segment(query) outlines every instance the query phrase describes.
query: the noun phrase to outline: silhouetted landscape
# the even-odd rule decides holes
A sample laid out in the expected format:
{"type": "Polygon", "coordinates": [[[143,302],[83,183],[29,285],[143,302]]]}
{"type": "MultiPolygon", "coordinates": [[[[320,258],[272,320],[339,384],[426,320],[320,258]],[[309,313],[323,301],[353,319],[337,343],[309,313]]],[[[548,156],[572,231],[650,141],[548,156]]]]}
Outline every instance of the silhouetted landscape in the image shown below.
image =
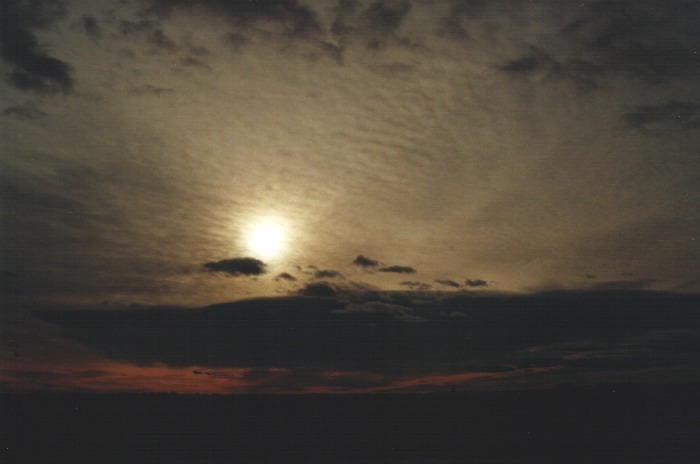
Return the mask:
{"type": "Polygon", "coordinates": [[[614,385],[581,387],[565,384],[551,390],[484,392],[455,392],[419,395],[187,395],[165,394],[2,393],[2,461],[10,463],[120,463],[124,462],[175,463],[273,462],[292,463],[604,463],[696,463],[700,453],[700,385],[614,385]]]}

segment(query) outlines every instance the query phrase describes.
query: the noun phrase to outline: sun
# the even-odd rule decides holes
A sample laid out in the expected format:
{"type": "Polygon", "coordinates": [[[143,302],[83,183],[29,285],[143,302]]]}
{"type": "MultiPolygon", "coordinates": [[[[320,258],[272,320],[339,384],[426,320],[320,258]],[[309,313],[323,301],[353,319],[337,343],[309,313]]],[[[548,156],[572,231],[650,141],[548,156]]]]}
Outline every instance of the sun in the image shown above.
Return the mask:
{"type": "Polygon", "coordinates": [[[248,252],[254,257],[264,259],[271,259],[280,257],[284,250],[286,245],[287,229],[285,222],[280,218],[268,217],[252,222],[245,234],[245,244],[248,252]]]}

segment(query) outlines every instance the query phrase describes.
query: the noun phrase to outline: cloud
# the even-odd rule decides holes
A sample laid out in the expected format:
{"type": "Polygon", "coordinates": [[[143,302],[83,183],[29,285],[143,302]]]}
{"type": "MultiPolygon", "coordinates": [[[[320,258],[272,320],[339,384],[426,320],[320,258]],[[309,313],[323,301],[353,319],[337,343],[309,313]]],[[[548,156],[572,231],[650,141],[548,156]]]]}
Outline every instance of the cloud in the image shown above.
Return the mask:
{"type": "Polygon", "coordinates": [[[330,284],[322,282],[315,282],[307,285],[299,291],[301,295],[316,297],[326,297],[331,298],[336,296],[336,290],[330,284]]]}
{"type": "Polygon", "coordinates": [[[458,288],[462,286],[458,283],[454,281],[450,280],[435,280],[435,282],[441,285],[451,287],[458,288]]]}
{"type": "Polygon", "coordinates": [[[358,255],[355,259],[352,264],[363,267],[367,268],[370,267],[377,267],[379,264],[379,262],[375,260],[366,257],[362,255],[358,255]]]}
{"type": "Polygon", "coordinates": [[[590,288],[594,290],[630,290],[645,289],[651,287],[655,283],[655,279],[640,279],[636,280],[631,280],[609,281],[600,282],[593,284],[590,288]]]}
{"type": "Polygon", "coordinates": [[[81,19],[81,24],[86,34],[90,37],[96,40],[101,38],[102,34],[102,30],[96,18],[92,16],[84,15],[81,19]]]}
{"type": "Polygon", "coordinates": [[[275,281],[276,280],[296,281],[297,279],[295,277],[288,273],[286,272],[284,272],[279,274],[275,277],[275,281]]]}
{"type": "Polygon", "coordinates": [[[559,291],[526,296],[504,295],[477,296],[461,294],[412,302],[408,298],[400,303],[388,301],[381,295],[347,304],[333,298],[286,297],[242,301],[194,309],[156,308],[36,311],[35,316],[60,327],[66,337],[108,357],[143,365],[163,363],[172,367],[188,367],[202,371],[225,367],[264,369],[300,368],[371,372],[381,375],[418,375],[422,372],[459,372],[530,368],[540,369],[561,366],[571,370],[570,375],[639,366],[646,368],[675,366],[692,368],[700,366],[700,351],[697,341],[700,323],[695,313],[700,301],[700,296],[640,291],[601,291],[573,292],[559,291]]]}
{"type": "Polygon", "coordinates": [[[3,269],[1,270],[0,271],[0,279],[15,280],[19,278],[18,274],[9,270],[3,269]]]}
{"type": "Polygon", "coordinates": [[[198,59],[191,56],[187,56],[189,57],[182,58],[179,62],[180,65],[184,67],[190,67],[210,70],[212,68],[208,64],[198,59]]]}
{"type": "Polygon", "coordinates": [[[358,304],[349,304],[343,309],[337,309],[330,312],[333,314],[354,314],[369,315],[371,314],[383,316],[387,316],[392,319],[405,322],[424,322],[424,318],[415,314],[413,309],[405,306],[377,301],[358,304]]]}
{"type": "Polygon", "coordinates": [[[402,281],[399,285],[408,287],[412,290],[419,290],[423,291],[432,289],[431,285],[423,282],[417,281],[402,281]]]}
{"type": "Polygon", "coordinates": [[[118,27],[120,32],[124,35],[131,35],[133,34],[152,30],[155,26],[156,23],[154,21],[147,19],[143,19],[137,22],[125,20],[121,20],[118,27]]]}
{"type": "Polygon", "coordinates": [[[10,106],[4,109],[1,114],[5,116],[10,116],[19,118],[24,119],[33,120],[42,118],[48,115],[47,113],[41,110],[32,102],[26,102],[23,104],[10,106]]]}
{"type": "Polygon", "coordinates": [[[488,282],[484,280],[480,279],[468,279],[470,280],[466,280],[465,284],[469,287],[484,287],[488,285],[488,282]]]}
{"type": "Polygon", "coordinates": [[[218,0],[154,0],[152,4],[154,10],[165,17],[175,9],[186,10],[197,10],[206,11],[227,19],[235,26],[244,26],[260,24],[267,22],[273,23],[281,29],[283,35],[303,38],[318,35],[321,29],[317,16],[311,9],[295,0],[261,0],[253,2],[241,2],[237,1],[225,2],[218,0]]]}
{"type": "Polygon", "coordinates": [[[517,74],[527,74],[546,66],[546,60],[543,60],[534,55],[527,55],[516,59],[511,60],[500,66],[500,70],[510,73],[517,74]]]}
{"type": "Polygon", "coordinates": [[[249,276],[266,274],[266,267],[264,263],[258,259],[247,257],[242,258],[236,258],[226,259],[214,262],[208,262],[204,264],[204,267],[210,271],[221,272],[236,276],[243,275],[249,276]]]}
{"type": "Polygon", "coordinates": [[[620,0],[616,1],[601,1],[586,9],[586,14],[570,23],[564,31],[584,43],[584,51],[592,56],[593,63],[603,68],[609,73],[622,74],[643,79],[652,83],[658,83],[679,76],[696,75],[700,68],[695,52],[700,41],[694,20],[700,13],[700,6],[697,2],[686,0],[666,4],[659,2],[639,2],[632,0],[620,0]]]}
{"type": "Polygon", "coordinates": [[[140,86],[131,88],[129,91],[129,95],[138,96],[151,95],[160,96],[166,94],[173,93],[175,90],[171,88],[167,88],[155,86],[149,84],[145,84],[140,86]]]}
{"type": "Polygon", "coordinates": [[[30,91],[38,93],[69,93],[73,87],[72,68],[68,63],[48,55],[39,42],[33,30],[47,28],[65,14],[59,3],[39,1],[27,2],[12,0],[5,0],[0,7],[0,53],[2,60],[10,66],[9,80],[12,85],[23,91],[30,91]]]}
{"type": "Polygon", "coordinates": [[[650,125],[661,124],[675,125],[684,129],[696,129],[700,128],[700,105],[693,102],[684,102],[672,100],[664,104],[656,105],[643,105],[639,106],[633,111],[624,114],[623,118],[629,127],[637,129],[647,129],[650,125]]]}
{"type": "Polygon", "coordinates": [[[527,77],[539,74],[543,80],[563,80],[571,82],[580,90],[592,90],[598,87],[597,78],[600,72],[597,66],[584,60],[576,59],[565,61],[560,61],[543,50],[533,47],[530,53],[509,61],[499,67],[499,70],[516,77],[527,77]]]}
{"type": "Polygon", "coordinates": [[[176,51],[179,47],[171,39],[166,36],[162,29],[154,29],[149,35],[149,41],[155,45],[160,49],[167,51],[176,51]]]}
{"type": "Polygon", "coordinates": [[[373,3],[364,10],[361,9],[359,2],[349,0],[341,1],[336,10],[336,17],[331,27],[331,32],[344,43],[353,38],[360,38],[368,48],[382,48],[391,38],[396,38],[396,34],[403,20],[411,9],[411,4],[407,1],[380,0],[373,3]]]}
{"type": "Polygon", "coordinates": [[[642,2],[631,0],[613,0],[588,3],[575,10],[566,11],[566,5],[557,5],[561,15],[565,14],[571,18],[563,28],[556,27],[535,37],[525,37],[526,51],[498,67],[513,76],[530,77],[538,76],[548,80],[564,80],[574,83],[579,89],[590,90],[598,88],[605,79],[618,76],[641,80],[649,84],[658,84],[675,78],[699,76],[700,68],[696,53],[700,42],[693,19],[700,15],[700,4],[690,0],[683,0],[669,4],[658,2],[642,2]]]}
{"type": "Polygon", "coordinates": [[[468,28],[470,20],[480,17],[488,3],[482,0],[460,0],[452,2],[449,14],[441,19],[436,32],[438,36],[448,38],[454,40],[465,40],[469,38],[469,33],[468,28]]]}
{"type": "Polygon", "coordinates": [[[314,277],[318,279],[321,278],[331,278],[342,277],[342,276],[339,271],[331,270],[317,270],[315,274],[314,273],[314,277]]]}
{"type": "Polygon", "coordinates": [[[235,32],[231,32],[226,35],[226,41],[234,50],[238,50],[245,45],[249,43],[249,39],[245,35],[235,32]]]}
{"type": "Polygon", "coordinates": [[[391,265],[393,266],[383,267],[379,269],[380,272],[395,273],[407,274],[412,273],[416,273],[415,269],[409,266],[391,265]]]}

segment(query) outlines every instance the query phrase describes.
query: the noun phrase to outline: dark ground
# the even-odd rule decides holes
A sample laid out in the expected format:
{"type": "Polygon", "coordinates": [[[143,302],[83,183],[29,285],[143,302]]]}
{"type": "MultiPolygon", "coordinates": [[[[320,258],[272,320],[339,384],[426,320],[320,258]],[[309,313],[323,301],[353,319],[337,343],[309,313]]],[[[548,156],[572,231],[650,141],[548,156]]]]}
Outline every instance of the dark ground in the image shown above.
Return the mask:
{"type": "Polygon", "coordinates": [[[700,463],[700,384],[680,386],[612,386],[585,388],[565,387],[550,391],[451,393],[424,395],[268,396],[230,396],[146,394],[6,393],[1,394],[0,462],[9,463],[426,463],[700,463]]]}

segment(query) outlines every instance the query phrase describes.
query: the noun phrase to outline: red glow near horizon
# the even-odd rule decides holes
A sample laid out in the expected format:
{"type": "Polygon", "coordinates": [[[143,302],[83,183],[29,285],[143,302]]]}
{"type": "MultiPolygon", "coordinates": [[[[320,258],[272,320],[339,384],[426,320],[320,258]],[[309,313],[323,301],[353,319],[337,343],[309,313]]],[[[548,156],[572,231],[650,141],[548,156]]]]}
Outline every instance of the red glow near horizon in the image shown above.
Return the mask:
{"type": "Polygon", "coordinates": [[[253,394],[257,393],[280,394],[343,394],[440,391],[452,386],[467,385],[471,381],[479,379],[497,379],[538,373],[553,368],[516,369],[504,372],[476,372],[422,375],[413,377],[391,378],[373,372],[314,371],[311,375],[305,369],[271,368],[262,369],[239,368],[205,368],[197,366],[175,367],[160,364],[143,366],[120,362],[109,361],[100,363],[96,362],[78,366],[70,365],[37,366],[27,369],[0,370],[0,383],[14,389],[31,391],[36,390],[112,392],[162,392],[184,394],[253,394]],[[254,374],[259,371],[265,372],[262,376],[254,374]]]}

